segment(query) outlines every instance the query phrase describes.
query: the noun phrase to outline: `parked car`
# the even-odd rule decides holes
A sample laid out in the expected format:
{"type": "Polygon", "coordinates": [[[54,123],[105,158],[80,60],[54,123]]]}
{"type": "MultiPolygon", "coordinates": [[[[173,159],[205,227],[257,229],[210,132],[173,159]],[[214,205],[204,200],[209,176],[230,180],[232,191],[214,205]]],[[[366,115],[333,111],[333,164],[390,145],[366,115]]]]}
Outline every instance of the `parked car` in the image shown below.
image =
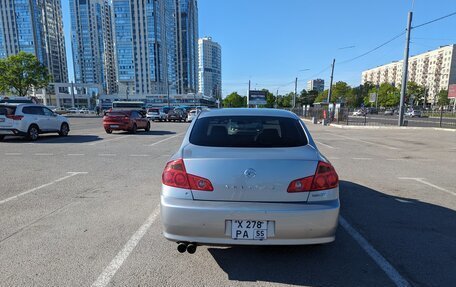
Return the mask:
{"type": "Polygon", "coordinates": [[[172,109],[174,110],[169,110],[166,117],[167,121],[185,121],[186,119],[186,115],[182,109],[172,109]]]}
{"type": "Polygon", "coordinates": [[[39,104],[0,104],[0,140],[3,140],[5,136],[23,136],[32,141],[37,140],[40,134],[47,133],[57,133],[61,136],[67,136],[70,130],[68,119],[52,111],[48,108],[39,104]]]}
{"type": "Polygon", "coordinates": [[[388,110],[385,110],[384,115],[394,115],[394,110],[390,109],[386,109],[388,110]]]}
{"type": "Polygon", "coordinates": [[[145,115],[136,110],[114,110],[116,111],[107,112],[103,118],[103,126],[107,134],[111,134],[115,130],[128,131],[132,133],[136,133],[138,129],[143,129],[147,132],[150,131],[150,122],[145,116],[145,115]]]}
{"type": "Polygon", "coordinates": [[[197,245],[293,245],[320,244],[334,241],[339,215],[339,182],[337,173],[329,161],[320,153],[304,123],[294,114],[285,110],[263,109],[226,109],[208,111],[199,115],[184,138],[181,146],[166,165],[162,174],[161,211],[164,238],[178,243],[177,251],[195,253],[197,245]]]}
{"type": "Polygon", "coordinates": [[[91,111],[87,108],[81,108],[79,111],[79,113],[84,114],[89,114],[90,112],[91,111]]]}
{"type": "Polygon", "coordinates": [[[365,116],[367,114],[365,110],[361,109],[357,110],[352,113],[352,116],[365,116]]]}
{"type": "Polygon", "coordinates": [[[156,121],[163,121],[166,119],[166,115],[162,109],[160,108],[148,108],[147,111],[146,116],[149,120],[156,121]]]}
{"type": "Polygon", "coordinates": [[[197,116],[200,111],[196,110],[190,110],[188,114],[187,113],[187,117],[186,121],[188,122],[192,122],[197,116]]]}
{"type": "Polygon", "coordinates": [[[421,111],[419,110],[410,110],[406,112],[405,115],[405,116],[412,117],[412,118],[415,117],[421,117],[421,111]]]}
{"type": "Polygon", "coordinates": [[[58,107],[54,110],[52,110],[56,113],[62,115],[62,114],[66,114],[67,112],[67,110],[63,107],[58,107]]]}
{"type": "Polygon", "coordinates": [[[75,107],[72,107],[67,109],[67,113],[79,113],[79,109],[75,107]]]}

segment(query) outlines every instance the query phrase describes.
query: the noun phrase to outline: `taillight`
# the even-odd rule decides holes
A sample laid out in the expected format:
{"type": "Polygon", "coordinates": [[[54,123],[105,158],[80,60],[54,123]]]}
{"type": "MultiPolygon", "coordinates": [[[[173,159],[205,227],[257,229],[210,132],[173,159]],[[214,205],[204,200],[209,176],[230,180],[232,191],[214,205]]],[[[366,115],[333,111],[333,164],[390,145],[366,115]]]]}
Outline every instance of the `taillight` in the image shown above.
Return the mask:
{"type": "Polygon", "coordinates": [[[295,180],[290,183],[287,190],[289,192],[301,192],[310,191],[314,177],[312,176],[304,178],[295,180]]]}
{"type": "Polygon", "coordinates": [[[213,191],[213,186],[209,180],[195,175],[189,174],[186,171],[184,163],[182,159],[178,159],[167,163],[164,170],[162,174],[162,182],[164,185],[186,189],[189,189],[203,191],[213,191]]]}
{"type": "Polygon", "coordinates": [[[129,117],[127,116],[125,116],[124,119],[124,121],[129,121],[129,117]]]}
{"type": "Polygon", "coordinates": [[[296,192],[305,192],[323,190],[334,188],[338,186],[338,176],[334,168],[331,164],[324,162],[319,161],[318,165],[314,176],[311,176],[295,180],[291,182],[287,190],[289,193],[296,192]]]}
{"type": "Polygon", "coordinates": [[[7,115],[6,117],[11,119],[14,120],[23,120],[21,119],[25,116],[19,115],[7,115]]]}

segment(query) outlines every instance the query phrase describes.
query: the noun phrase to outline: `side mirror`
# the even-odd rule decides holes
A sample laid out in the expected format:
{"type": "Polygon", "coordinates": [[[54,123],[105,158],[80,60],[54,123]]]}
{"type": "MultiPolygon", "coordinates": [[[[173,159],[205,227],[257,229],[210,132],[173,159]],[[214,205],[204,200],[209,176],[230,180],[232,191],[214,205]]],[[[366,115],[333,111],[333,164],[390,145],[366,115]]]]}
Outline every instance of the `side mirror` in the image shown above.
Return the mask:
{"type": "Polygon", "coordinates": [[[53,112],[53,116],[56,117],[59,115],[55,112],[53,112]]]}

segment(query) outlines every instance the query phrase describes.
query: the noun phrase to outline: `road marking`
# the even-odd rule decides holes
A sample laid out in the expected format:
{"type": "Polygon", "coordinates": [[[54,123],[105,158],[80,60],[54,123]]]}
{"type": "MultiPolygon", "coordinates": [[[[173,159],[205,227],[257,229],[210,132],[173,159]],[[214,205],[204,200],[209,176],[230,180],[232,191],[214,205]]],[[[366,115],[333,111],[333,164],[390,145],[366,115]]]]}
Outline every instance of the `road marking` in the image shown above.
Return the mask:
{"type": "Polygon", "coordinates": [[[126,260],[142,238],[157,218],[161,209],[157,206],[152,213],[146,220],[142,225],[133,235],[124,246],[117,254],[114,258],[99,276],[95,282],[90,286],[95,287],[104,287],[108,285],[113,277],[126,260]]]}
{"type": "Polygon", "coordinates": [[[386,145],[385,145],[378,143],[367,141],[359,139],[357,139],[349,137],[336,134],[331,134],[331,135],[340,137],[354,141],[356,141],[372,145],[374,145],[382,147],[393,150],[399,150],[400,148],[393,147],[386,145]]]}
{"type": "Polygon", "coordinates": [[[159,141],[148,145],[144,145],[147,146],[153,146],[163,142],[177,137],[182,135],[183,134],[178,134],[173,136],[172,136],[159,141]]]}
{"type": "Polygon", "coordinates": [[[339,222],[341,225],[361,247],[377,264],[395,284],[397,286],[405,287],[410,286],[406,279],[402,277],[396,269],[375,249],[367,240],[346,221],[341,215],[339,218],[339,222]]]}
{"type": "Polygon", "coordinates": [[[6,156],[17,156],[22,155],[22,153],[5,153],[6,156]]]}
{"type": "Polygon", "coordinates": [[[83,156],[86,154],[67,154],[67,156],[83,156]]]}
{"type": "Polygon", "coordinates": [[[115,154],[98,154],[98,156],[112,157],[117,155],[115,154]]]}
{"type": "Polygon", "coordinates": [[[315,142],[319,144],[327,147],[331,149],[335,149],[335,147],[329,145],[321,142],[319,141],[314,140],[315,142]]]}
{"type": "Polygon", "coordinates": [[[77,175],[83,174],[87,174],[87,172],[66,172],[70,175],[65,176],[48,183],[42,185],[23,192],[11,197],[7,198],[3,200],[0,200],[0,204],[2,204],[18,198],[22,196],[41,189],[47,187],[51,185],[67,179],[77,175]]]}
{"type": "Polygon", "coordinates": [[[372,160],[372,158],[357,157],[351,159],[355,160],[372,160]]]}
{"type": "Polygon", "coordinates": [[[456,195],[456,193],[446,189],[433,184],[428,182],[423,179],[425,178],[421,178],[403,177],[398,177],[398,179],[405,180],[413,180],[429,186],[435,188],[439,190],[447,193],[454,196],[456,195]]]}
{"type": "Polygon", "coordinates": [[[55,154],[51,153],[36,153],[33,155],[38,156],[52,156],[55,154]]]}
{"type": "Polygon", "coordinates": [[[385,159],[388,161],[402,161],[407,159],[401,158],[393,158],[391,159],[385,159]]]}
{"type": "Polygon", "coordinates": [[[107,142],[119,140],[127,137],[131,135],[125,135],[123,136],[122,136],[110,139],[104,140],[104,139],[102,140],[86,144],[89,145],[95,145],[99,143],[105,143],[107,142]]]}
{"type": "Polygon", "coordinates": [[[132,154],[128,156],[132,157],[147,157],[150,155],[144,154],[132,154]]]}

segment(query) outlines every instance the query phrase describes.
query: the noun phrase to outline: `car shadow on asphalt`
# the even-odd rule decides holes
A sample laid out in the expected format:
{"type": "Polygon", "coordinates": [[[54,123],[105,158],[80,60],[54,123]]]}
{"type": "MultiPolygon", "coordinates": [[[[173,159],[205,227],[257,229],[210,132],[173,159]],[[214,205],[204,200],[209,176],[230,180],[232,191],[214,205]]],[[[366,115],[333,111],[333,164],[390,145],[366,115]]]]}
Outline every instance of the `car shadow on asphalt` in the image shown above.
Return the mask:
{"type": "Polygon", "coordinates": [[[163,130],[152,130],[148,132],[146,132],[142,130],[138,130],[135,134],[133,134],[127,131],[113,131],[112,135],[126,135],[130,134],[132,135],[151,136],[156,136],[171,135],[176,134],[176,132],[163,130]]]}
{"type": "Polygon", "coordinates": [[[24,138],[20,137],[9,137],[4,139],[3,142],[18,143],[23,143],[44,144],[67,144],[84,143],[88,143],[97,141],[103,139],[96,135],[69,135],[65,137],[61,137],[57,135],[48,135],[44,134],[39,137],[36,141],[30,141],[24,138]]]}
{"type": "MultiPolygon", "coordinates": [[[[345,220],[353,227],[407,280],[414,286],[453,286],[456,281],[456,273],[454,269],[456,265],[456,211],[414,199],[395,197],[352,182],[340,181],[341,213],[345,220]]],[[[253,247],[244,246],[224,248],[208,248],[208,250],[218,264],[227,274],[230,280],[254,282],[258,281],[309,286],[389,286],[394,284],[379,267],[345,230],[340,225],[336,235],[336,241],[330,244],[309,246],[295,246],[253,247]]]]}

